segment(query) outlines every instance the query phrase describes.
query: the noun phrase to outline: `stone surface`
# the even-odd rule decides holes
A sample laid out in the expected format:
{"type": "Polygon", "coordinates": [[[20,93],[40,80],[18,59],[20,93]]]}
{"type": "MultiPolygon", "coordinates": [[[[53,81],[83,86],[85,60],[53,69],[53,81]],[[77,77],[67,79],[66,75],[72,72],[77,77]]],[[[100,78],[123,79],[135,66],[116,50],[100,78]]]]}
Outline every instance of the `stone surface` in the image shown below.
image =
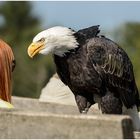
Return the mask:
{"type": "Polygon", "coordinates": [[[73,94],[69,88],[68,86],[64,85],[64,84],[59,78],[57,74],[54,74],[50,79],[46,86],[42,89],[41,94],[39,100],[42,102],[46,102],[57,103],[61,104],[70,105],[76,106],[76,104],[75,99],[73,94]]]}
{"type": "Polygon", "coordinates": [[[20,110],[30,111],[37,112],[43,112],[52,113],[67,114],[79,114],[78,108],[75,106],[66,105],[54,103],[42,102],[41,102],[37,99],[25,98],[17,97],[13,96],[15,97],[12,97],[12,104],[14,105],[15,109],[20,110]]]}
{"type": "Polygon", "coordinates": [[[136,132],[135,130],[134,135],[135,140],[136,139],[140,139],[140,132],[136,132]]]}
{"type": "Polygon", "coordinates": [[[24,139],[32,139],[30,138],[37,139],[37,138],[41,139],[45,138],[46,139],[51,139],[56,138],[58,139],[62,138],[66,139],[68,138],[75,139],[73,138],[79,139],[83,138],[86,139],[90,138],[94,139],[103,138],[114,139],[129,138],[133,138],[132,126],[132,122],[130,118],[131,117],[126,116],[104,115],[75,115],[57,114],[42,112],[27,111],[23,110],[21,111],[14,109],[12,110],[0,110],[0,138],[7,139],[5,138],[24,139]]]}
{"type": "MultiPolygon", "coordinates": [[[[65,114],[79,114],[79,111],[77,106],[63,104],[55,103],[45,102],[41,102],[37,99],[26,98],[14,97],[16,96],[12,97],[12,102],[14,106],[16,109],[25,110],[30,110],[38,112],[42,111],[54,113],[65,114]]],[[[100,114],[100,112],[98,108],[98,106],[96,103],[95,105],[91,107],[88,113],[89,114],[100,114]]]]}

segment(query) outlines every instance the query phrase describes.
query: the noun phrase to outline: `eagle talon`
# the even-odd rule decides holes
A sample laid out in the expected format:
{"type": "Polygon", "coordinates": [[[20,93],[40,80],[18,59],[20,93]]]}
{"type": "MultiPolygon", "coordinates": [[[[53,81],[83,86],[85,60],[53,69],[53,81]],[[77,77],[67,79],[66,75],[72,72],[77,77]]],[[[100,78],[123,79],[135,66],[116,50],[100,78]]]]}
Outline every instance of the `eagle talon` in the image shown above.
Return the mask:
{"type": "Polygon", "coordinates": [[[83,114],[87,114],[87,111],[84,110],[80,112],[83,114]]]}
{"type": "Polygon", "coordinates": [[[82,110],[81,113],[83,114],[87,114],[89,108],[85,108],[85,110],[82,110]]]}

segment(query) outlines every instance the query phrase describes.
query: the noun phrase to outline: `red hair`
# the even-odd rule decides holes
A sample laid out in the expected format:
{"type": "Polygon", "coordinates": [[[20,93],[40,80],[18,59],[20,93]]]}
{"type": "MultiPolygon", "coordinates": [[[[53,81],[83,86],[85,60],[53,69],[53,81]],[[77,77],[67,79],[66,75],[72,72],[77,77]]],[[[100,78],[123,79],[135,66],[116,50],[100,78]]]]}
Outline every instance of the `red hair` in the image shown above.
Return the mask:
{"type": "Polygon", "coordinates": [[[12,50],[9,46],[9,45],[5,43],[5,42],[0,39],[0,97],[1,99],[6,101],[11,102],[11,86],[12,88],[11,84],[13,83],[11,83],[12,79],[12,64],[14,60],[14,56],[12,50]]]}

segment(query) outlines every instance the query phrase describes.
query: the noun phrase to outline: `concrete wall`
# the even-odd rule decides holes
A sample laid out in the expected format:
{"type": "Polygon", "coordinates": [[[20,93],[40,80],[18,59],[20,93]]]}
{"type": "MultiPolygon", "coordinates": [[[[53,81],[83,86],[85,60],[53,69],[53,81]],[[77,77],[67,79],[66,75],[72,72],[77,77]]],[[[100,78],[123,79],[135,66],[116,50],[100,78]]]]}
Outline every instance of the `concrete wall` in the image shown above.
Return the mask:
{"type": "Polygon", "coordinates": [[[3,139],[10,138],[19,139],[23,138],[24,139],[28,138],[28,139],[32,138],[34,139],[38,138],[42,139],[44,138],[48,139],[53,138],[58,138],[58,139],[62,138],[66,139],[69,138],[73,139],[75,138],[79,139],[84,138],[84,139],[89,138],[109,138],[113,139],[113,138],[117,139],[126,138],[133,138],[132,123],[131,119],[127,116],[101,115],[70,115],[54,114],[42,112],[38,112],[13,110],[1,110],[0,113],[1,117],[0,118],[0,138],[5,138],[3,139]]]}
{"type": "Polygon", "coordinates": [[[74,139],[75,138],[79,139],[83,138],[87,139],[90,138],[95,139],[102,138],[115,139],[130,138],[134,138],[132,123],[131,118],[127,116],[121,115],[100,115],[98,110],[93,108],[88,115],[83,115],[79,114],[77,107],[73,106],[64,105],[47,103],[41,103],[36,99],[21,98],[13,97],[13,103],[16,108],[11,110],[5,109],[1,109],[0,112],[1,117],[0,118],[0,138],[4,138],[4,139],[8,138],[27,139],[33,138],[34,139],[38,138],[43,139],[43,138],[47,139],[54,138],[60,139],[61,138],[67,139],[68,138],[74,139]]]}
{"type": "MultiPolygon", "coordinates": [[[[12,102],[14,106],[16,109],[25,110],[30,110],[38,112],[43,111],[52,113],[67,114],[79,114],[79,111],[77,106],[69,105],[60,104],[56,103],[46,102],[41,102],[37,99],[26,98],[14,97],[16,96],[12,97],[12,102]]],[[[100,112],[98,108],[98,107],[97,103],[96,105],[92,106],[89,111],[88,114],[100,114],[100,112]]]]}

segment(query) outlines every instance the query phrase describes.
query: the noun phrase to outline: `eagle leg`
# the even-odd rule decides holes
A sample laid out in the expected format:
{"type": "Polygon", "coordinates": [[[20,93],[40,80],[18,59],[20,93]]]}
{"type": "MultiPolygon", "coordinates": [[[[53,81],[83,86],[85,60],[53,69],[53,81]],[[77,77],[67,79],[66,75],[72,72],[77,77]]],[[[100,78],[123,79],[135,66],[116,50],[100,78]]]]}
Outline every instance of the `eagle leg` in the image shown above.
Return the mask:
{"type": "Polygon", "coordinates": [[[85,114],[87,114],[88,111],[91,106],[92,105],[96,102],[91,101],[84,97],[85,96],[80,95],[76,94],[78,95],[75,95],[75,99],[80,113],[85,114]]]}
{"type": "Polygon", "coordinates": [[[122,114],[122,103],[119,98],[115,97],[114,94],[109,92],[110,93],[108,93],[104,96],[101,98],[100,107],[101,105],[101,110],[103,114],[122,114]]]}

